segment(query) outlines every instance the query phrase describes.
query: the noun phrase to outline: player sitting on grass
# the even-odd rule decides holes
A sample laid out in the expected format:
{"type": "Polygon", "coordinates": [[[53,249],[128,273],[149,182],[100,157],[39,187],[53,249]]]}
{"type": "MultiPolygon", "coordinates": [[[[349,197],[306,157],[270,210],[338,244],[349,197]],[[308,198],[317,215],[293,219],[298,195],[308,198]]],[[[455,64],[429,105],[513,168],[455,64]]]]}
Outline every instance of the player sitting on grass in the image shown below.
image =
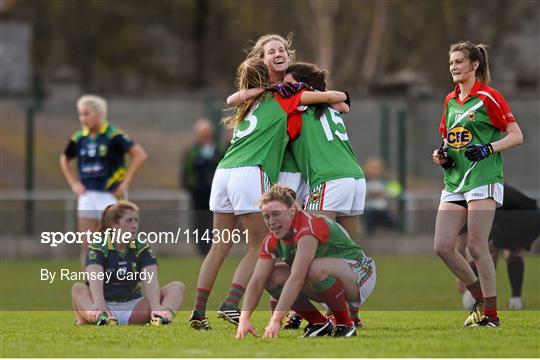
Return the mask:
{"type": "Polygon", "coordinates": [[[100,231],[105,234],[106,229],[112,229],[123,234],[130,234],[129,241],[124,243],[119,239],[113,239],[109,235],[103,243],[90,245],[86,261],[86,271],[89,276],[89,280],[86,284],[80,283],[75,283],[72,288],[72,302],[78,324],[114,325],[119,324],[141,324],[149,322],[154,325],[166,324],[172,321],[174,313],[180,308],[185,292],[185,286],[180,280],[169,283],[160,289],[158,278],[157,261],[154,253],[148,244],[141,242],[136,238],[139,225],[139,210],[136,205],[128,201],[120,201],[116,204],[109,205],[102,214],[100,224],[100,231]],[[101,275],[110,273],[110,279],[101,275]],[[141,282],[144,289],[144,297],[141,291],[141,282]]]}
{"type": "Polygon", "coordinates": [[[358,305],[364,302],[373,290],[376,279],[376,273],[374,261],[367,257],[360,246],[354,242],[340,225],[324,216],[311,215],[299,209],[295,203],[295,195],[293,191],[280,185],[275,185],[263,195],[260,202],[263,218],[270,231],[260,248],[259,257],[253,274],[247,288],[236,337],[243,338],[249,333],[257,335],[249,319],[265,288],[278,302],[264,333],[264,337],[277,337],[283,319],[291,308],[309,322],[302,337],[310,337],[330,335],[337,337],[348,337],[356,335],[356,329],[350,318],[347,306],[347,300],[358,305]],[[316,301],[325,303],[332,312],[336,320],[335,328],[310,301],[308,297],[316,301]]]}

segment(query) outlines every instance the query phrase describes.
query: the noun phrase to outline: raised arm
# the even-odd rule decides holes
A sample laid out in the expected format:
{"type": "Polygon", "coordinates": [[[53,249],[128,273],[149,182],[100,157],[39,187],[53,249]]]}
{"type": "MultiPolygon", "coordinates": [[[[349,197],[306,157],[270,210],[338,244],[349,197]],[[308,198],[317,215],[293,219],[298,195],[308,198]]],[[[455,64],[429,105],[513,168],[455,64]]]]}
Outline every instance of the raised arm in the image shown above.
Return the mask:
{"type": "Polygon", "coordinates": [[[252,313],[256,307],[264,290],[266,284],[274,268],[274,260],[268,259],[259,259],[256,264],[253,274],[248,284],[244,297],[243,304],[236,337],[238,339],[244,338],[249,332],[255,336],[259,336],[256,333],[249,320],[252,313]]]}
{"type": "Polygon", "coordinates": [[[244,89],[237,92],[231,95],[227,98],[227,105],[232,106],[238,106],[245,102],[245,101],[249,99],[257,96],[263,93],[266,90],[263,88],[253,88],[251,89],[244,89]]]}
{"type": "Polygon", "coordinates": [[[301,290],[306,279],[309,267],[313,261],[318,244],[318,240],[313,235],[305,235],[297,242],[297,249],[294,261],[291,268],[291,273],[284,286],[276,308],[267,326],[264,337],[277,337],[279,330],[281,326],[281,322],[297,298],[301,290]]]}
{"type": "Polygon", "coordinates": [[[316,91],[305,91],[301,94],[300,105],[308,105],[324,103],[329,104],[339,103],[343,102],[347,99],[347,95],[344,92],[334,91],[314,92],[316,91]]]}

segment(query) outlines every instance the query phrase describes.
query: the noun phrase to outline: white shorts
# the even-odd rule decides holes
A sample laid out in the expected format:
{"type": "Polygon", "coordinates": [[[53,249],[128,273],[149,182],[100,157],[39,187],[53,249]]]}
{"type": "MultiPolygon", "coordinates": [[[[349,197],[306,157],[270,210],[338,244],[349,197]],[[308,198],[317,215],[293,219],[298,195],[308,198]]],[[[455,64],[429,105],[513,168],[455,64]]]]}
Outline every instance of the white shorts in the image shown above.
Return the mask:
{"type": "Polygon", "coordinates": [[[366,191],[366,184],[365,179],[342,178],[324,182],[311,190],[308,201],[305,206],[305,210],[313,210],[336,211],[338,217],[343,216],[352,216],[361,215],[364,210],[366,191]]]}
{"type": "Polygon", "coordinates": [[[485,185],[473,189],[466,192],[460,192],[454,193],[443,190],[442,192],[440,202],[447,202],[466,201],[467,203],[474,200],[480,200],[485,199],[492,198],[496,201],[496,206],[499,207],[503,205],[504,192],[504,188],[503,184],[497,183],[485,185]]]}
{"type": "Polygon", "coordinates": [[[78,217],[83,218],[100,219],[101,215],[103,211],[108,205],[117,203],[117,199],[112,193],[104,191],[87,191],[79,197],[78,200],[78,217]]]}
{"type": "Polygon", "coordinates": [[[375,263],[372,258],[365,257],[363,261],[364,262],[354,261],[342,259],[347,262],[353,272],[357,274],[357,278],[356,282],[359,289],[360,299],[360,303],[351,303],[358,307],[366,301],[369,296],[373,291],[376,283],[376,267],[375,263]]]}
{"type": "Polygon", "coordinates": [[[144,297],[140,297],[126,302],[106,302],[106,306],[110,311],[112,315],[118,320],[119,324],[125,325],[129,324],[129,320],[133,311],[137,305],[144,297]]]}
{"type": "Polygon", "coordinates": [[[280,172],[278,180],[279,184],[286,186],[290,188],[296,192],[296,199],[299,204],[303,207],[306,205],[309,194],[309,187],[307,183],[299,172],[280,172]]]}
{"type": "Polygon", "coordinates": [[[263,193],[270,189],[270,182],[268,178],[259,166],[247,166],[243,167],[222,169],[217,169],[213,179],[210,198],[210,210],[214,212],[229,213],[233,213],[237,215],[258,212],[260,211],[258,202],[263,193]]]}

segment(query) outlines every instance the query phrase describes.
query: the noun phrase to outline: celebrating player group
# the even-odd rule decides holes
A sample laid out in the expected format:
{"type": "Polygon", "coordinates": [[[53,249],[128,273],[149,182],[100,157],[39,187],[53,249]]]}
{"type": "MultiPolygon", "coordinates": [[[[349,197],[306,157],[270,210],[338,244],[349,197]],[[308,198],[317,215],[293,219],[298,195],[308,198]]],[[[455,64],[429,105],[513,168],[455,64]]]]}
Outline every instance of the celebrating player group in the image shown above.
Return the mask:
{"type": "MultiPolygon", "coordinates": [[[[282,328],[297,328],[303,319],[307,322],[303,337],[331,336],[338,337],[354,337],[362,325],[358,310],[374,290],[377,273],[375,263],[358,244],[360,230],[359,217],[363,213],[366,188],[364,174],[352,149],[342,115],[350,110],[351,102],[347,92],[328,90],[326,84],[327,73],[314,64],[295,62],[291,39],[270,33],[259,38],[238,68],[236,82],[238,91],[227,98],[227,104],[234,107],[234,113],[223,120],[224,125],[234,130],[230,147],[219,164],[213,180],[210,201],[214,231],[233,231],[240,222],[249,235],[247,251],[235,271],[228,291],[218,309],[218,317],[236,325],[236,339],[259,334],[249,320],[264,291],[269,293],[272,312],[266,328],[259,333],[264,337],[277,337],[282,328]]],[[[488,85],[490,78],[486,47],[468,42],[452,44],[449,53],[451,75],[456,87],[446,98],[440,126],[442,145],[432,153],[433,162],[443,167],[445,188],[442,193],[436,224],[434,249],[448,267],[465,285],[477,302],[465,322],[465,326],[499,327],[496,300],[495,273],[488,247],[488,238],[495,210],[503,201],[502,151],[523,143],[521,131],[502,95],[488,85]],[[468,226],[467,246],[478,271],[478,278],[466,260],[456,249],[455,240],[466,221],[468,226]]],[[[145,297],[141,294],[138,283],[105,285],[101,283],[77,284],[73,291],[73,301],[79,323],[137,323],[159,319],[158,323],[169,323],[180,306],[184,293],[184,285],[176,281],[160,289],[157,282],[144,285],[145,297]]],[[[219,271],[234,243],[214,241],[200,269],[193,310],[189,319],[190,326],[197,330],[211,330],[212,326],[206,315],[207,304],[219,271]]],[[[111,243],[91,249],[87,256],[87,270],[97,272],[119,267],[126,256],[136,267],[135,271],[157,271],[157,263],[151,250],[134,240],[131,245],[116,249],[111,243]]],[[[123,207],[108,208],[102,218],[103,225],[128,228],[129,215],[138,220],[138,209],[132,204],[121,203],[123,207]]]]}

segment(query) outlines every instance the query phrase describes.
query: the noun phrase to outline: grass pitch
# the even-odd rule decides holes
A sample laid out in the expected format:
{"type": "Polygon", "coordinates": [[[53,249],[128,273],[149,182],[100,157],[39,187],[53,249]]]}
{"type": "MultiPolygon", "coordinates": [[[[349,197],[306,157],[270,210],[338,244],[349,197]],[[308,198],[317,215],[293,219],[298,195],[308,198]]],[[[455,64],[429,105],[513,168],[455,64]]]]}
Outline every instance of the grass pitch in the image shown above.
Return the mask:
{"type": "MultiPolygon", "coordinates": [[[[143,326],[121,326],[115,327],[75,326],[73,316],[69,309],[69,290],[72,282],[66,281],[48,284],[39,280],[40,268],[78,267],[75,262],[42,261],[24,262],[2,262],[1,303],[1,357],[8,357],[540,357],[540,257],[527,257],[524,290],[524,300],[527,311],[504,311],[500,312],[501,327],[497,329],[485,328],[463,329],[462,324],[467,312],[461,310],[460,295],[456,292],[453,279],[442,263],[434,258],[376,258],[378,270],[378,282],[375,290],[361,313],[365,327],[359,330],[357,338],[341,339],[326,338],[297,339],[303,331],[280,331],[280,339],[259,339],[251,337],[241,341],[234,340],[235,331],[232,325],[218,319],[212,310],[208,314],[213,330],[208,332],[192,330],[187,323],[194,296],[194,287],[201,259],[163,259],[160,263],[160,283],[178,279],[184,281],[189,288],[181,310],[171,325],[159,327],[143,326]]],[[[238,259],[231,259],[226,262],[209,303],[208,309],[215,309],[225,294],[238,259]]],[[[505,265],[501,263],[498,272],[499,307],[504,310],[509,296],[505,265]]],[[[270,317],[265,297],[252,321],[260,334],[270,317]]]]}

